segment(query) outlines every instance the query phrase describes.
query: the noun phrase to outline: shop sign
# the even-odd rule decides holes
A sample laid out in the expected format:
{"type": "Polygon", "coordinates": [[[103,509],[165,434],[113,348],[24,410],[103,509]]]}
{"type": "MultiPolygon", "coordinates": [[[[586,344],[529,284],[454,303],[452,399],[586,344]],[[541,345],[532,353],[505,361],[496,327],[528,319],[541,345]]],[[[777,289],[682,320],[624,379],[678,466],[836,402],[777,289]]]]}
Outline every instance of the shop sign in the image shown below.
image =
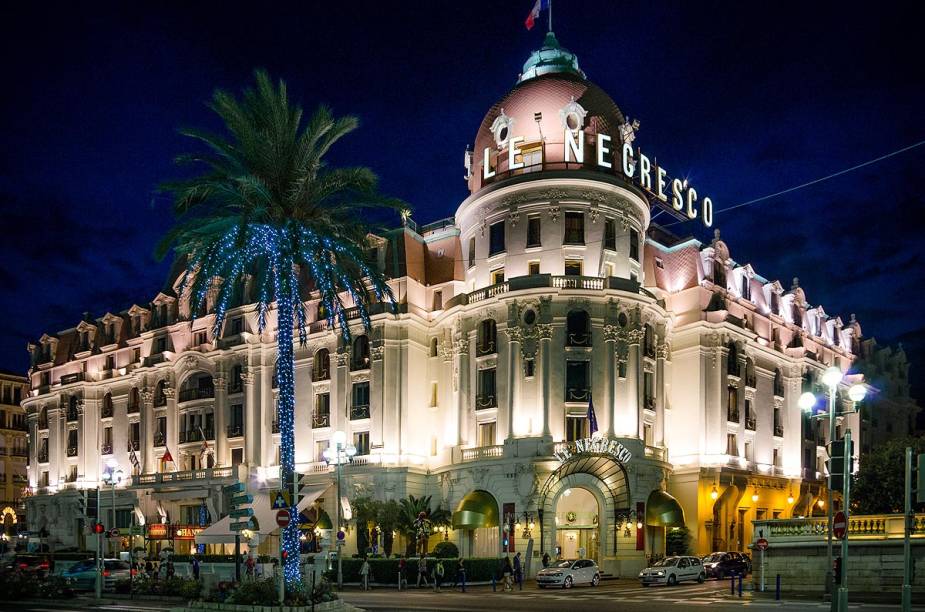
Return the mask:
{"type": "Polygon", "coordinates": [[[199,527],[185,526],[176,526],[174,529],[174,539],[179,540],[194,540],[197,534],[203,531],[203,528],[199,527]]]}
{"type": "Polygon", "coordinates": [[[147,539],[169,539],[169,526],[166,524],[151,524],[147,526],[147,539]]]}
{"type": "Polygon", "coordinates": [[[596,454],[604,454],[609,455],[616,461],[622,464],[628,463],[632,457],[632,453],[618,441],[609,439],[602,437],[592,437],[577,440],[573,442],[562,445],[556,450],[555,455],[560,462],[564,462],[577,455],[596,454]]]}

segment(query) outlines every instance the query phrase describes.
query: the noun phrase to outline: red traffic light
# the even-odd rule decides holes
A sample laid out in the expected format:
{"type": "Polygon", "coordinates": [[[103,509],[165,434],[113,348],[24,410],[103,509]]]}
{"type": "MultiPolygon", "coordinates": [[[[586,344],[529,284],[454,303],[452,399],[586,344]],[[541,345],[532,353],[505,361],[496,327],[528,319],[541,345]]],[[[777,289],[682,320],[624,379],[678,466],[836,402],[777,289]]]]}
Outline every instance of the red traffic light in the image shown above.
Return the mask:
{"type": "Polygon", "coordinates": [[[105,532],[105,528],[103,524],[98,522],[94,524],[93,528],[93,532],[96,534],[101,534],[105,532]]]}

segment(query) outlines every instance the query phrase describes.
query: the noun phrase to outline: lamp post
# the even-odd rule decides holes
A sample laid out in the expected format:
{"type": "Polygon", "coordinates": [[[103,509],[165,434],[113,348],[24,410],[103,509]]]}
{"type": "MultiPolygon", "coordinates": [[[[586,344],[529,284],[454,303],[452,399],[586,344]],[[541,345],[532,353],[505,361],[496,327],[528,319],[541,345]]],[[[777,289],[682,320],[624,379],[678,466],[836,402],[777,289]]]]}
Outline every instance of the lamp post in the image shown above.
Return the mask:
{"type": "Polygon", "coordinates": [[[121,483],[124,477],[124,473],[123,470],[119,469],[115,463],[109,464],[110,469],[103,474],[103,480],[106,484],[111,486],[112,494],[112,519],[110,529],[114,529],[116,525],[115,494],[117,485],[121,483]]]}
{"type": "MultiPolygon", "coordinates": [[[[833,466],[830,466],[827,482],[828,501],[827,506],[827,563],[825,589],[831,596],[831,610],[835,611],[839,610],[840,599],[844,596],[846,607],[847,603],[847,570],[844,559],[847,555],[847,533],[842,543],[842,562],[841,583],[838,594],[835,593],[833,567],[833,497],[832,478],[833,466]]],[[[822,382],[827,388],[829,432],[827,441],[830,449],[836,433],[835,420],[835,402],[838,385],[842,382],[844,375],[838,367],[832,366],[825,370],[822,377],[822,382]]],[[[798,404],[801,409],[807,412],[811,411],[818,399],[812,392],[804,392],[798,400],[798,404]]],[[[855,384],[849,390],[849,396],[855,403],[862,400],[866,393],[866,387],[861,384],[855,384]]],[[[846,510],[848,503],[848,494],[850,490],[848,470],[843,470],[845,493],[843,500],[846,510]]],[[[850,465],[850,457],[845,464],[850,465]]]]}
{"type": "Polygon", "coordinates": [[[350,461],[357,451],[354,446],[348,444],[345,432],[338,430],[331,435],[329,448],[323,452],[323,456],[327,463],[335,465],[336,475],[336,516],[335,535],[337,550],[337,560],[338,564],[337,579],[338,589],[342,589],[343,584],[342,561],[342,550],[343,542],[338,535],[342,528],[341,480],[341,465],[350,461]]]}

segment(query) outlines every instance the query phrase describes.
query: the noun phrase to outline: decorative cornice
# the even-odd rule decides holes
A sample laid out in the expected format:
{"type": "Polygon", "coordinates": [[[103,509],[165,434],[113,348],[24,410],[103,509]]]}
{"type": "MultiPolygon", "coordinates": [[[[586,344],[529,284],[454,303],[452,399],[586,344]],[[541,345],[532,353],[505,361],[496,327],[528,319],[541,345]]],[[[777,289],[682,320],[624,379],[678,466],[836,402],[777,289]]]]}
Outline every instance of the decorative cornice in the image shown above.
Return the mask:
{"type": "Polygon", "coordinates": [[[349,349],[343,349],[345,350],[335,353],[334,355],[336,362],[337,367],[346,367],[348,363],[350,355],[349,349]]]}
{"type": "Polygon", "coordinates": [[[224,390],[226,387],[226,378],[219,376],[217,377],[213,377],[213,385],[216,390],[224,390]]]}
{"type": "Polygon", "coordinates": [[[172,387],[167,387],[165,386],[163,390],[163,391],[165,395],[168,399],[173,399],[176,395],[176,389],[172,387]]]}
{"type": "Polygon", "coordinates": [[[535,324],[536,336],[541,340],[548,340],[552,338],[553,328],[551,324],[535,324]]]}

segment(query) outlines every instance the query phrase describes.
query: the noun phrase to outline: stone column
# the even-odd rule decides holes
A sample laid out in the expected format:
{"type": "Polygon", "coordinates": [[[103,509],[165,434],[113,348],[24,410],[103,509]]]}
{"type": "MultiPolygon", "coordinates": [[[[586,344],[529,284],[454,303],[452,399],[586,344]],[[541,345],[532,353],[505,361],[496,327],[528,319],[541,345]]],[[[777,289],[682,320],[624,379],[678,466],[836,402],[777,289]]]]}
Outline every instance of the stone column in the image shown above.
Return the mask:
{"type": "Polygon", "coordinates": [[[142,422],[144,429],[143,434],[143,445],[141,459],[142,463],[141,468],[141,473],[153,473],[155,455],[153,438],[155,433],[155,427],[156,419],[154,415],[153,403],[154,393],[146,387],[140,393],[142,417],[142,422]]]}
{"type": "Polygon", "coordinates": [[[166,410],[166,419],[167,425],[166,430],[166,443],[165,452],[169,451],[173,459],[173,463],[165,464],[164,468],[176,471],[181,471],[183,466],[178,444],[179,423],[177,390],[174,387],[165,385],[164,392],[167,401],[166,410]]]}
{"type": "Polygon", "coordinates": [[[226,457],[227,451],[227,435],[226,426],[227,420],[226,415],[228,409],[226,379],[220,373],[213,378],[213,382],[215,393],[213,412],[214,416],[215,438],[215,465],[220,466],[230,463],[226,457]]]}
{"type": "Polygon", "coordinates": [[[510,327],[506,331],[509,337],[508,352],[509,350],[507,395],[508,403],[507,433],[506,438],[511,440],[514,436],[515,408],[519,398],[519,385],[521,378],[519,375],[521,356],[520,348],[521,346],[523,331],[520,327],[510,327]]]}
{"type": "Polygon", "coordinates": [[[605,364],[606,382],[605,412],[608,420],[607,429],[607,436],[611,438],[615,436],[615,422],[617,413],[616,382],[618,379],[618,366],[616,358],[616,342],[619,336],[619,331],[617,327],[612,325],[605,325],[603,331],[605,342],[606,366],[605,364]]]}
{"type": "Polygon", "coordinates": [[[49,451],[48,455],[49,463],[49,485],[58,485],[58,474],[59,466],[64,464],[64,451],[61,447],[62,442],[61,437],[62,437],[61,430],[63,425],[65,409],[60,406],[48,409],[49,428],[48,447],[49,451]]]}
{"type": "MultiPolygon", "coordinates": [[[[77,464],[78,466],[78,474],[85,474],[87,461],[92,452],[93,457],[99,457],[99,444],[88,444],[88,437],[94,434],[91,429],[96,430],[99,426],[99,418],[96,419],[96,427],[91,428],[86,425],[86,401],[80,401],[77,408],[78,414],[77,426],[78,456],[77,464]]],[[[96,403],[97,409],[97,418],[99,415],[100,407],[100,403],[97,399],[96,403]]],[[[94,435],[94,442],[98,442],[98,437],[94,435]]]]}
{"type": "Polygon", "coordinates": [[[629,412],[628,431],[635,437],[642,438],[642,421],[641,416],[644,402],[643,393],[643,377],[644,371],[641,365],[641,347],[644,337],[644,332],[641,328],[627,331],[628,354],[627,369],[627,383],[629,398],[629,412]]]}
{"type": "Polygon", "coordinates": [[[537,324],[536,328],[540,344],[540,357],[541,365],[542,387],[543,435],[543,439],[551,439],[550,424],[550,414],[551,384],[550,379],[552,355],[551,351],[552,325],[548,324],[537,324]]]}
{"type": "Polygon", "coordinates": [[[259,437],[261,433],[258,426],[256,404],[258,404],[256,390],[256,375],[252,368],[248,367],[242,372],[241,377],[244,387],[244,428],[245,462],[248,467],[252,467],[258,464],[257,457],[259,450],[259,437]]]}
{"type": "Polygon", "coordinates": [[[665,363],[668,356],[668,347],[667,343],[659,343],[656,348],[655,392],[656,396],[656,418],[653,441],[655,446],[664,447],[665,420],[665,400],[667,392],[665,386],[665,363]]]}
{"type": "Polygon", "coordinates": [[[386,382],[384,376],[384,358],[385,348],[381,340],[375,345],[370,348],[371,365],[370,374],[370,448],[384,448],[384,395],[386,387],[386,382]]]}
{"type": "Polygon", "coordinates": [[[349,421],[350,399],[349,394],[350,390],[348,386],[349,376],[348,368],[350,352],[346,349],[334,354],[336,364],[335,377],[332,382],[331,405],[332,431],[343,431],[349,435],[347,428],[349,421]]]}
{"type": "Polygon", "coordinates": [[[468,443],[468,433],[467,426],[468,422],[469,400],[471,392],[469,381],[470,366],[469,361],[469,342],[468,335],[464,333],[456,340],[456,368],[457,402],[457,445],[462,446],[468,443]]]}

